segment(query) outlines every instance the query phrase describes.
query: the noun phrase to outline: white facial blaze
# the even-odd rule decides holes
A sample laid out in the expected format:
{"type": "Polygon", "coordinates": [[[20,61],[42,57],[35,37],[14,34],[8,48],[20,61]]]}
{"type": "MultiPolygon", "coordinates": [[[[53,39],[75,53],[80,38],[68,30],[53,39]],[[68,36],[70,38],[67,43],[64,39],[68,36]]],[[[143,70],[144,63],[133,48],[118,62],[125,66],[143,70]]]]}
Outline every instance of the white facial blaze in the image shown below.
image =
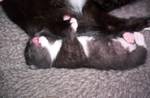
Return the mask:
{"type": "Polygon", "coordinates": [[[68,1],[72,8],[75,12],[82,13],[82,10],[87,0],[68,0],[68,1]]]}
{"type": "Polygon", "coordinates": [[[62,40],[57,40],[53,43],[50,43],[47,39],[47,38],[43,36],[39,38],[39,42],[40,42],[42,47],[47,49],[49,54],[51,58],[52,64],[53,62],[56,58],[58,54],[58,52],[59,52],[62,45],[62,40]]]}

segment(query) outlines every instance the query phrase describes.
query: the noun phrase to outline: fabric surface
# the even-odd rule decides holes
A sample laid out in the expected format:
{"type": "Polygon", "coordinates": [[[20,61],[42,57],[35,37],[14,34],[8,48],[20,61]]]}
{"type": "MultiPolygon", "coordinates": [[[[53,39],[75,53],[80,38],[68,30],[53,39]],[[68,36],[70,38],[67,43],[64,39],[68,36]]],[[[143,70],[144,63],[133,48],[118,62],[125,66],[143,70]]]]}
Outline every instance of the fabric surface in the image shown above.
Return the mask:
{"type": "MultiPolygon", "coordinates": [[[[20,28],[10,21],[3,11],[4,10],[0,9],[0,98],[150,98],[150,55],[149,57],[150,51],[150,32],[144,32],[145,37],[148,48],[148,57],[146,63],[137,68],[131,69],[133,70],[117,71],[112,70],[108,71],[82,68],[78,69],[58,69],[54,68],[48,69],[31,70],[25,63],[24,56],[24,50],[28,37],[20,28]]],[[[149,0],[142,0],[135,4],[126,6],[122,8],[112,12],[111,14],[117,15],[120,17],[141,16],[150,15],[150,9],[148,5],[150,5],[149,0]]]]}

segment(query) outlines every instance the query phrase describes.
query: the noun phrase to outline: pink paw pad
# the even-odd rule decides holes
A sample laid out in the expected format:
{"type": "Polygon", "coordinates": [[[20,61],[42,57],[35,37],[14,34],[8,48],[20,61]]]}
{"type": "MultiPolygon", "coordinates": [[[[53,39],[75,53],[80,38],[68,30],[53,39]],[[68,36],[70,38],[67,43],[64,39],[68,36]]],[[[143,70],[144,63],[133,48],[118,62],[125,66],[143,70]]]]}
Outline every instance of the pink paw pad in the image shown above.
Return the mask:
{"type": "Polygon", "coordinates": [[[123,37],[128,43],[133,44],[135,41],[134,34],[130,32],[125,32],[123,35],[123,37]]]}
{"type": "Polygon", "coordinates": [[[32,39],[32,43],[36,46],[39,47],[40,46],[39,37],[35,37],[32,39]]]}
{"type": "Polygon", "coordinates": [[[65,21],[70,20],[71,16],[67,15],[64,15],[63,20],[65,21]]]}

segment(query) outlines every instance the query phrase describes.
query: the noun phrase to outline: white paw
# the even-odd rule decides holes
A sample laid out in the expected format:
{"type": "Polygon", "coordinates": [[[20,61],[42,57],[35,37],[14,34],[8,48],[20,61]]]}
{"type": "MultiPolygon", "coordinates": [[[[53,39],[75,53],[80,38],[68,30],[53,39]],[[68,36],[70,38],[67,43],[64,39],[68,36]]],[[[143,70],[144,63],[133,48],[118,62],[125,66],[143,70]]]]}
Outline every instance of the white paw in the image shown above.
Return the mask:
{"type": "Polygon", "coordinates": [[[144,35],[138,32],[134,32],[134,35],[135,41],[137,45],[142,46],[145,48],[147,47],[145,42],[144,35]]]}
{"type": "Polygon", "coordinates": [[[70,21],[71,27],[76,33],[78,25],[76,18],[75,20],[75,18],[71,18],[70,21]]]}
{"type": "Polygon", "coordinates": [[[63,20],[65,21],[70,20],[71,17],[68,15],[64,15],[63,20]]]}
{"type": "Polygon", "coordinates": [[[78,27],[78,24],[77,19],[72,17],[68,15],[64,15],[63,20],[65,21],[69,21],[71,27],[74,32],[76,32],[78,27]]]}

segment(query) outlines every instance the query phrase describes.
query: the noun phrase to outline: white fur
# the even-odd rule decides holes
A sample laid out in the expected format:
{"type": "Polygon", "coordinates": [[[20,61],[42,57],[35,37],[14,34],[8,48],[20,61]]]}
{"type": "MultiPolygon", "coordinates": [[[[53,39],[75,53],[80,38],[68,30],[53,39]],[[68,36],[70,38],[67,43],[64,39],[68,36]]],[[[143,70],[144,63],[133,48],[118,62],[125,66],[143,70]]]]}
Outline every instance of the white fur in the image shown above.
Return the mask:
{"type": "Polygon", "coordinates": [[[134,35],[135,41],[138,46],[142,46],[142,47],[146,48],[147,46],[145,42],[144,35],[138,32],[134,32],[134,35]]]}
{"type": "Polygon", "coordinates": [[[82,13],[82,10],[87,0],[68,0],[69,3],[72,8],[73,11],[80,13],[82,13]]]}
{"type": "Polygon", "coordinates": [[[70,19],[71,17],[68,15],[64,15],[63,20],[66,21],[70,19]]]}
{"type": "Polygon", "coordinates": [[[124,49],[126,49],[130,52],[134,51],[136,48],[136,44],[131,44],[126,41],[122,38],[116,38],[118,39],[113,39],[113,41],[116,41],[121,43],[122,47],[124,47],[124,49]]]}
{"type": "Polygon", "coordinates": [[[142,34],[138,32],[134,32],[134,36],[135,42],[134,44],[131,44],[126,41],[122,38],[113,39],[113,41],[115,41],[120,42],[122,46],[126,49],[128,49],[129,52],[131,52],[135,50],[136,49],[136,45],[141,46],[145,48],[147,47],[145,41],[143,34],[142,34]]]}
{"type": "Polygon", "coordinates": [[[146,28],[142,29],[145,31],[150,31],[150,27],[148,27],[146,28]]]}
{"type": "Polygon", "coordinates": [[[56,58],[58,54],[58,52],[59,52],[62,45],[62,40],[57,40],[53,43],[50,43],[47,39],[46,37],[42,36],[39,38],[39,42],[40,42],[42,47],[47,49],[49,54],[51,58],[51,63],[53,63],[53,62],[56,58]]]}
{"type": "Polygon", "coordinates": [[[63,18],[64,22],[65,21],[69,20],[71,27],[72,28],[74,32],[76,32],[78,27],[78,23],[76,18],[72,18],[68,15],[65,15],[63,18]]]}
{"type": "Polygon", "coordinates": [[[75,20],[75,18],[71,18],[70,23],[71,23],[71,27],[76,33],[78,25],[76,18],[75,20]]]}
{"type": "Polygon", "coordinates": [[[79,36],[81,37],[77,37],[78,40],[82,46],[83,49],[86,56],[89,57],[89,51],[88,42],[94,39],[93,37],[83,36],[79,36]]]}

